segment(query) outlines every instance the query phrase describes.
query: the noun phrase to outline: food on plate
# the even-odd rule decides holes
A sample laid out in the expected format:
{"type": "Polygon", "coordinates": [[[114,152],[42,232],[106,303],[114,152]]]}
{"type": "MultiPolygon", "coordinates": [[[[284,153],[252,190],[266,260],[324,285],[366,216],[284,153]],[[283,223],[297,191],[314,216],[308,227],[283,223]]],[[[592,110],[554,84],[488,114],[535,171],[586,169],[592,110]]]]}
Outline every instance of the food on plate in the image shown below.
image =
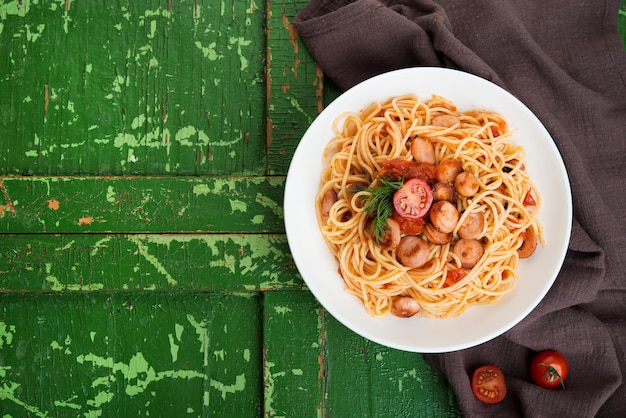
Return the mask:
{"type": "Polygon", "coordinates": [[[565,379],[567,378],[569,369],[568,364],[564,356],[556,350],[547,350],[539,353],[535,356],[531,362],[530,371],[532,380],[538,385],[547,389],[553,389],[559,387],[565,388],[565,379]]]}
{"type": "Polygon", "coordinates": [[[390,313],[404,317],[416,315],[441,318],[457,316],[471,305],[491,303],[513,289],[517,280],[517,268],[520,258],[530,257],[539,244],[543,244],[543,231],[536,217],[542,201],[526,170],[524,146],[514,144],[505,119],[497,113],[480,110],[459,111],[451,101],[439,96],[423,102],[411,94],[372,104],[359,113],[345,113],[337,117],[333,125],[335,136],[324,149],[324,168],[316,201],[317,218],[323,237],[339,264],[339,271],[348,292],[358,297],[371,315],[378,316],[390,313]],[[397,307],[398,301],[409,307],[407,298],[413,300],[410,310],[397,307]]]}
{"type": "Polygon", "coordinates": [[[507,390],[503,372],[498,367],[491,365],[486,365],[476,368],[473,374],[471,384],[473,395],[479,400],[488,404],[495,404],[500,402],[505,398],[507,390]]]}

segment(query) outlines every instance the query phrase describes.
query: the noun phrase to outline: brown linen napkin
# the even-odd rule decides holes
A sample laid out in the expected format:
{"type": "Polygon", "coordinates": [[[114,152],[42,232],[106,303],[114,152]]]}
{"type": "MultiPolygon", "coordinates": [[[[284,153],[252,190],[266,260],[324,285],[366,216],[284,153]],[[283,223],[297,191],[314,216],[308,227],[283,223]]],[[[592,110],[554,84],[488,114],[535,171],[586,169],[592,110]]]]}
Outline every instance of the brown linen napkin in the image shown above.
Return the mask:
{"type": "Polygon", "coordinates": [[[327,76],[343,89],[381,72],[410,66],[442,66],[456,68],[481,76],[505,88],[525,103],[541,120],[553,136],[566,164],[573,192],[574,222],[569,248],[563,268],[548,295],[528,317],[504,335],[477,347],[450,353],[424,356],[427,361],[447,378],[455,392],[461,409],[466,416],[609,417],[623,416],[626,405],[626,236],[626,76],[626,54],[617,29],[618,0],[587,1],[443,0],[313,0],[302,9],[293,22],[305,43],[327,76]],[[570,363],[570,373],[564,390],[545,390],[531,383],[528,364],[535,353],[545,349],[561,350],[570,363]],[[505,372],[508,389],[507,399],[496,405],[483,405],[472,396],[470,382],[473,369],[484,364],[495,364],[505,372]]]}

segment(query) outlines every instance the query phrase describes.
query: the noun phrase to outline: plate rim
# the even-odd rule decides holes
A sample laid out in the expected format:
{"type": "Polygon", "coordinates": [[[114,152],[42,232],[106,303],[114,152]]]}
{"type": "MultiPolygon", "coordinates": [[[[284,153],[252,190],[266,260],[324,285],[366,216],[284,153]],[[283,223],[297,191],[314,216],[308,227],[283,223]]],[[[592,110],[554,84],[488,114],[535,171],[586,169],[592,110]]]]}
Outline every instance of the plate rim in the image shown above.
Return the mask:
{"type": "MultiPolygon", "coordinates": [[[[437,353],[455,351],[479,345],[507,332],[525,318],[544,298],[554,283],[563,264],[571,235],[573,213],[571,188],[567,171],[561,155],[554,140],[541,121],[525,104],[511,93],[492,82],[476,75],[464,71],[440,67],[410,67],[382,73],[357,84],[339,95],[320,112],[309,126],[300,139],[289,166],[285,183],[284,196],[284,222],[288,245],[297,268],[307,287],[326,311],[346,327],[361,336],[382,345],[405,351],[425,353],[437,353]],[[331,122],[343,111],[357,112],[372,102],[383,100],[375,97],[359,106],[360,109],[341,109],[355,100],[351,96],[387,81],[405,80],[407,77],[426,78],[436,76],[471,83],[497,92],[534,122],[534,128],[539,130],[550,140],[542,145],[549,147],[557,163],[557,170],[561,175],[561,192],[568,197],[564,205],[564,219],[565,235],[557,252],[558,261],[551,265],[550,277],[535,297],[534,301],[516,314],[508,323],[465,343],[443,344],[439,346],[417,345],[387,341],[370,330],[357,327],[354,322],[345,316],[340,309],[331,303],[323,292],[312,283],[311,273],[302,271],[302,254],[294,231],[296,219],[293,214],[298,210],[293,207],[293,190],[297,190],[296,178],[301,160],[312,157],[305,155],[311,145],[313,130],[317,125],[327,119],[331,122]]],[[[416,94],[421,100],[438,93],[434,92],[424,95],[417,93],[418,88],[414,85],[406,87],[406,94],[416,94]]],[[[355,297],[344,291],[343,295],[356,301],[364,312],[361,302],[355,297]]],[[[422,321],[450,321],[456,319],[431,319],[422,317],[422,321]]],[[[317,220],[313,218],[314,226],[321,237],[317,220]]],[[[319,171],[315,176],[317,186],[314,195],[319,187],[319,171]]],[[[324,242],[324,250],[334,259],[324,242]]],[[[370,317],[373,323],[379,322],[380,318],[370,317]]],[[[512,115],[503,115],[508,122],[512,115]]],[[[330,136],[321,148],[322,150],[331,138],[330,136]]],[[[400,95],[391,93],[387,98],[400,95]]],[[[345,286],[341,280],[341,286],[345,291],[345,286]]],[[[456,105],[457,101],[450,99],[456,105]]],[[[496,306],[493,304],[481,306],[496,306]]]]}

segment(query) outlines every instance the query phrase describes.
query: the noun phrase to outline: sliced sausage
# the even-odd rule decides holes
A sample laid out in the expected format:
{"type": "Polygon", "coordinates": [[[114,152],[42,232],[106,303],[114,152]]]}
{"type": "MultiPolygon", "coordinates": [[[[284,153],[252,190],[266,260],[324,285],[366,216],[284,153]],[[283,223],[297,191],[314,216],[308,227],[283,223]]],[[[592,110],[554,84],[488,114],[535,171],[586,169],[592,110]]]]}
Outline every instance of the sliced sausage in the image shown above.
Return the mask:
{"type": "Polygon", "coordinates": [[[411,144],[411,153],[414,159],[418,162],[423,162],[435,165],[436,162],[435,153],[433,145],[431,141],[424,138],[416,137],[411,144]]]}
{"type": "Polygon", "coordinates": [[[408,296],[402,296],[397,298],[393,301],[392,308],[392,314],[399,317],[407,318],[413,316],[419,312],[420,306],[418,302],[414,299],[408,296]]]}
{"type": "Polygon", "coordinates": [[[458,232],[459,237],[467,239],[477,239],[481,238],[483,232],[484,224],[484,217],[482,213],[478,212],[474,212],[467,215],[463,222],[459,227],[458,232]]]}
{"type": "Polygon", "coordinates": [[[428,243],[423,239],[414,235],[407,235],[401,239],[396,251],[396,256],[398,260],[403,266],[411,268],[418,268],[423,266],[428,261],[429,249],[428,243]]]}
{"type": "Polygon", "coordinates": [[[456,242],[453,248],[453,252],[458,256],[461,262],[461,267],[470,269],[473,268],[483,255],[484,251],[483,245],[477,240],[473,239],[461,239],[456,242]]]}
{"type": "Polygon", "coordinates": [[[454,188],[457,193],[462,196],[466,197],[470,197],[478,192],[480,186],[478,181],[475,176],[471,173],[467,172],[462,172],[455,177],[454,184],[454,188]]]}
{"type": "Polygon", "coordinates": [[[445,233],[449,233],[453,231],[457,224],[459,219],[459,214],[455,206],[451,203],[447,201],[438,201],[431,206],[430,213],[430,220],[433,226],[440,232],[445,233]]]}
{"type": "Polygon", "coordinates": [[[448,183],[443,182],[439,182],[434,185],[432,189],[433,193],[433,197],[436,201],[443,200],[451,202],[454,202],[456,197],[454,188],[448,183]]]}
{"type": "Polygon", "coordinates": [[[329,189],[324,195],[321,206],[321,214],[323,219],[329,219],[330,211],[333,205],[337,202],[338,198],[336,193],[333,189],[329,189]]]}
{"type": "Polygon", "coordinates": [[[531,256],[534,252],[537,246],[536,236],[534,232],[533,228],[529,227],[524,231],[520,232],[520,236],[523,240],[522,244],[518,250],[518,254],[520,258],[527,258],[531,256]]]}
{"type": "Polygon", "coordinates": [[[396,221],[391,218],[387,218],[387,229],[381,239],[379,246],[384,250],[392,250],[396,248],[400,242],[401,237],[400,226],[396,221]]]}
{"type": "Polygon", "coordinates": [[[444,245],[450,243],[452,239],[452,233],[443,233],[438,231],[431,223],[427,223],[424,227],[423,232],[429,242],[435,245],[444,245]]]}
{"type": "Polygon", "coordinates": [[[460,119],[453,115],[447,114],[444,114],[433,117],[431,121],[432,125],[442,127],[448,128],[461,123],[460,119]]]}
{"type": "Polygon", "coordinates": [[[453,184],[455,179],[463,170],[461,163],[457,160],[452,158],[446,158],[437,165],[436,170],[435,177],[436,181],[441,182],[453,184]]]}

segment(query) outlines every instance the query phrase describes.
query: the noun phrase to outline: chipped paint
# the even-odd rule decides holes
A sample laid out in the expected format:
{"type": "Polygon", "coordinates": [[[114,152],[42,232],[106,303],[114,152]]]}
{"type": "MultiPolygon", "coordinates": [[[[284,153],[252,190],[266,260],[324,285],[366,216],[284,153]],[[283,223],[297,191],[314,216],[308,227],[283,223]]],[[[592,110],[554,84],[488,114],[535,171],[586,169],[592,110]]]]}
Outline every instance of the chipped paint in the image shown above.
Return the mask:
{"type": "Polygon", "coordinates": [[[229,200],[229,201],[231,209],[231,213],[233,213],[237,211],[239,212],[243,212],[244,213],[248,211],[248,207],[246,203],[240,200],[232,199],[229,200]]]}
{"type": "Polygon", "coordinates": [[[196,48],[200,49],[202,52],[203,56],[211,61],[215,61],[221,58],[223,57],[217,52],[217,43],[215,42],[210,43],[208,46],[203,46],[203,45],[200,41],[196,41],[195,44],[196,48]]]}
{"type": "Polygon", "coordinates": [[[156,268],[158,272],[162,274],[166,278],[167,282],[170,286],[176,286],[178,282],[167,270],[158,258],[150,253],[148,246],[144,242],[139,236],[128,236],[128,240],[136,244],[138,249],[138,254],[142,256],[142,257],[156,268]]]}
{"type": "Polygon", "coordinates": [[[92,283],[84,284],[80,283],[76,284],[65,284],[61,283],[57,277],[53,275],[48,275],[45,277],[45,281],[48,282],[49,289],[57,292],[64,291],[93,291],[100,290],[104,289],[104,283],[92,283]]]}
{"type": "Polygon", "coordinates": [[[40,418],[44,418],[48,416],[47,412],[43,412],[36,407],[28,404],[24,402],[17,397],[16,392],[21,386],[20,384],[15,382],[9,381],[5,381],[0,389],[0,400],[5,401],[10,401],[15,404],[21,407],[26,411],[32,414],[36,417],[40,418]]]}
{"type": "Polygon", "coordinates": [[[86,216],[84,217],[78,218],[78,224],[81,225],[91,225],[94,219],[92,216],[86,216]]]}
{"type": "Polygon", "coordinates": [[[240,61],[240,70],[245,71],[248,66],[248,60],[244,54],[242,47],[248,46],[252,44],[252,40],[247,40],[242,37],[231,37],[228,44],[237,46],[237,53],[239,57],[240,61]]]}
{"type": "Polygon", "coordinates": [[[290,308],[286,306],[274,306],[274,308],[275,312],[280,314],[284,316],[284,315],[289,313],[292,311],[291,308],[290,308]]]}
{"type": "Polygon", "coordinates": [[[276,378],[281,377],[286,375],[285,371],[276,372],[275,374],[272,370],[276,365],[275,363],[266,360],[264,367],[264,378],[265,394],[264,403],[266,416],[277,417],[285,416],[283,414],[275,410],[273,406],[275,394],[276,386],[276,378]]]}
{"type": "Polygon", "coordinates": [[[222,399],[226,399],[226,395],[229,393],[233,394],[239,391],[243,391],[246,386],[246,381],[245,374],[238,374],[235,379],[235,383],[231,384],[226,384],[211,378],[210,382],[210,386],[216,389],[221,392],[222,399]]]}
{"type": "Polygon", "coordinates": [[[0,322],[0,350],[5,345],[10,346],[13,341],[13,337],[15,333],[16,329],[14,325],[8,325],[4,322],[0,322]]]}
{"type": "Polygon", "coordinates": [[[57,200],[51,199],[46,201],[48,208],[52,210],[59,210],[60,206],[60,202],[57,200]]]}
{"type": "Polygon", "coordinates": [[[188,314],[187,319],[194,329],[198,337],[198,341],[200,342],[200,347],[199,351],[203,354],[203,365],[206,366],[209,364],[209,334],[206,321],[197,321],[192,314],[188,314]]]}

